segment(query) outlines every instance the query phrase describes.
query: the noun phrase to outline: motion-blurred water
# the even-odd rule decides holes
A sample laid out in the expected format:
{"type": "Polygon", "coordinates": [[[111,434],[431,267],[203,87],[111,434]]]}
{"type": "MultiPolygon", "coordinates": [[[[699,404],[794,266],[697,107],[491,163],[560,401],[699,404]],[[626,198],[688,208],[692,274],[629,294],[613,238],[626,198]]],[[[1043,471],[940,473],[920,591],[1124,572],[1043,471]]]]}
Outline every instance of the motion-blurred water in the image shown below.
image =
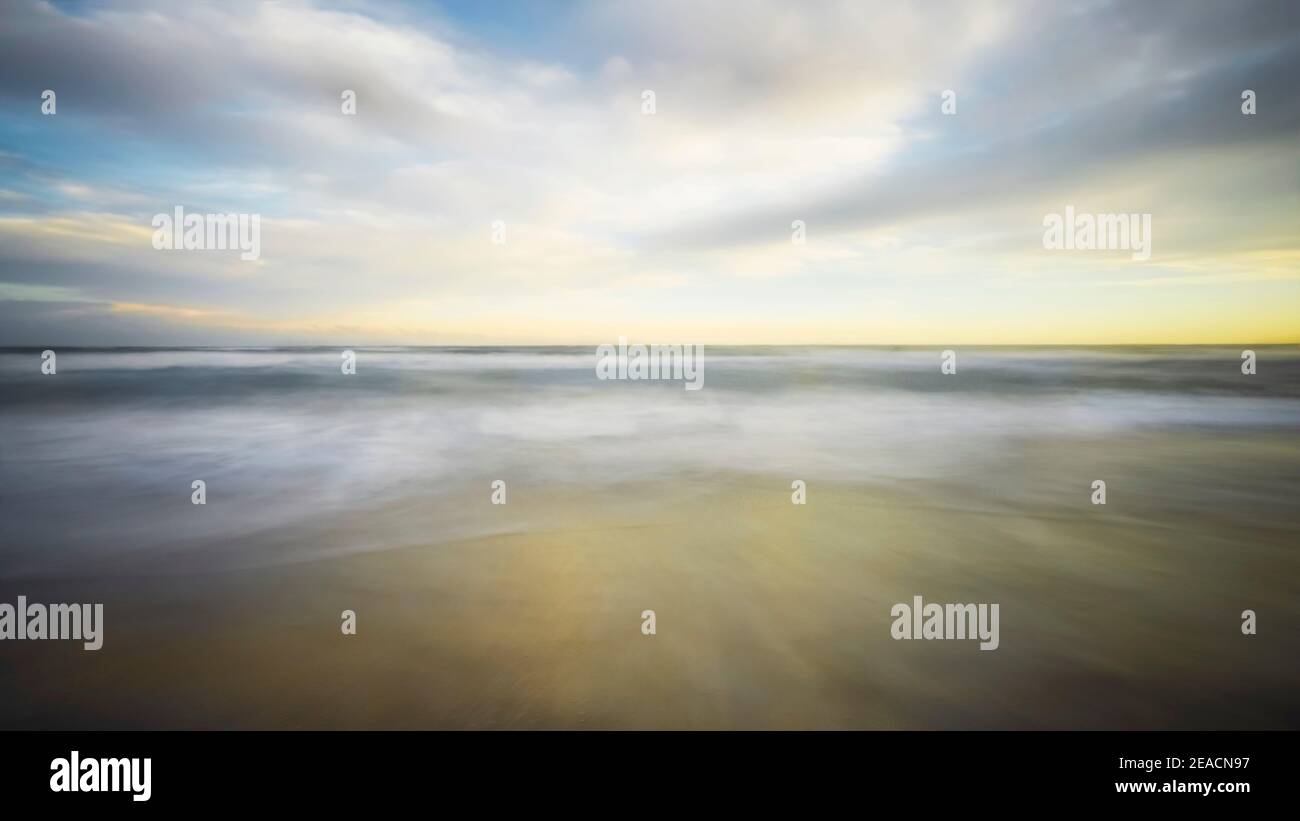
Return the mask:
{"type": "Polygon", "coordinates": [[[1267,727],[1300,727],[1300,436],[1300,349],[1260,348],[1257,375],[1241,374],[1240,350],[1226,348],[958,349],[956,375],[941,375],[939,349],[817,348],[706,348],[702,391],[671,381],[599,381],[594,349],[384,349],[358,349],[356,375],[342,375],[339,349],[58,351],[58,374],[41,375],[39,349],[0,352],[0,600],[104,602],[106,645],[92,654],[62,642],[7,642],[0,657],[0,727],[59,727],[1267,727]],[[928,601],[999,603],[1002,644],[991,653],[964,642],[893,641],[891,606],[920,594],[928,601]],[[360,612],[361,635],[340,643],[341,609],[360,612]],[[637,614],[657,608],[660,634],[645,640],[637,614]],[[491,481],[508,483],[508,506],[490,504],[491,481]],[[792,480],[806,481],[807,506],[791,505],[792,480]],[[193,480],[207,482],[207,505],[190,504],[193,480]],[[1093,480],[1108,482],[1107,505],[1091,504],[1093,480]],[[1258,636],[1241,633],[1244,610],[1258,613],[1258,636]]]}
{"type": "MultiPolygon", "coordinates": [[[[1207,441],[1300,433],[1300,349],[1261,348],[1257,375],[1242,375],[1238,348],[961,349],[956,375],[941,375],[936,349],[824,348],[707,348],[703,391],[685,391],[680,381],[598,381],[591,348],[359,348],[356,375],[341,374],[339,349],[60,350],[57,375],[41,375],[39,349],[0,352],[0,501],[4,515],[0,576],[55,573],[75,562],[100,561],[110,573],[114,558],[199,550],[208,566],[298,560],[326,546],[302,541],[274,550],[229,550],[229,545],[393,506],[436,503],[500,476],[520,495],[531,486],[617,487],[619,483],[754,472],[844,482],[888,483],[920,478],[986,484],[992,476],[1015,477],[1017,452],[1026,442],[1079,439],[1095,441],[1178,430],[1207,441]],[[203,479],[219,516],[194,517],[189,501],[193,479],[203,479]]],[[[501,526],[452,508],[429,539],[475,536],[501,526]]],[[[381,530],[331,550],[371,550],[388,546],[393,536],[381,530]]],[[[1274,488],[1279,498],[1295,499],[1300,487],[1300,463],[1287,486],[1274,488]]]]}

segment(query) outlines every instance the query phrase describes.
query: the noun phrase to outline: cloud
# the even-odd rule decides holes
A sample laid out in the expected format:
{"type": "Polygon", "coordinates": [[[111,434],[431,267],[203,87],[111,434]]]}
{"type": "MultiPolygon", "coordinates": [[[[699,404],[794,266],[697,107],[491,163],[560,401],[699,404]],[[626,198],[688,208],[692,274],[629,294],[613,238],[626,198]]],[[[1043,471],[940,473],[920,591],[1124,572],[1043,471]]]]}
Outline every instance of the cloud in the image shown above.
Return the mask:
{"type": "MultiPolygon", "coordinates": [[[[520,339],[518,325],[590,328],[590,318],[671,326],[686,308],[737,328],[798,324],[813,337],[849,304],[893,305],[911,316],[926,316],[936,280],[970,286],[972,320],[1003,327],[1026,317],[979,295],[978,285],[1045,279],[1097,292],[1096,282],[1141,280],[1146,274],[1098,279],[1109,263],[1042,256],[1040,216],[1070,202],[1096,211],[1151,211],[1168,278],[1240,287],[1243,254],[1295,250],[1294,134],[1300,131],[1300,26],[1286,3],[1018,3],[585,3],[485,24],[394,2],[327,8],[308,3],[177,4],[143,1],[64,5],[12,3],[0,39],[0,284],[61,289],[43,317],[65,322],[67,295],[83,294],[102,328],[118,323],[154,338],[176,324],[241,334],[364,332],[418,343],[455,327],[467,337],[520,339]],[[262,260],[242,266],[232,254],[153,252],[148,221],[178,205],[195,212],[261,214],[262,260]],[[1237,109],[1242,88],[1258,92],[1260,112],[1244,118],[1237,109]],[[58,90],[58,115],[39,115],[39,90],[58,90]],[[792,249],[789,225],[805,220],[810,243],[792,249]],[[958,115],[939,114],[943,89],[957,91],[958,115]],[[357,116],[339,111],[343,89],[357,92],[357,116]],[[656,92],[656,114],[640,113],[645,89],[656,92]],[[508,226],[505,246],[489,241],[496,220],[508,226]],[[111,305],[177,306],[166,311],[112,310],[111,305]]],[[[1268,278],[1286,288],[1289,261],[1268,278]]]]}

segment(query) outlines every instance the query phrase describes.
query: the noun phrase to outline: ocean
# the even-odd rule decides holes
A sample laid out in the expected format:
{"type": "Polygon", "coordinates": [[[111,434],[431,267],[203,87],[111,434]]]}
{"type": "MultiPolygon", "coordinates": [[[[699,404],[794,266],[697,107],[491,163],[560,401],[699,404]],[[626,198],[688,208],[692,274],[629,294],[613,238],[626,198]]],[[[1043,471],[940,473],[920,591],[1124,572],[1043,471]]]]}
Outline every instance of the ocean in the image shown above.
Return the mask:
{"type": "Polygon", "coordinates": [[[1300,347],[1257,347],[1258,373],[1242,374],[1241,347],[956,348],[956,373],[940,373],[940,348],[705,347],[703,390],[685,391],[682,381],[597,380],[594,348],[356,348],[356,373],[341,372],[341,348],[57,349],[57,374],[41,373],[41,349],[0,349],[0,600],[41,593],[50,601],[106,602],[104,648],[89,655],[49,642],[3,656],[0,726],[143,727],[1177,727],[1300,727],[1300,347]],[[929,601],[1001,603],[1001,647],[987,654],[960,642],[901,642],[890,639],[890,607],[919,595],[929,601]],[[81,675],[101,687],[94,698],[40,684],[53,675],[81,675]],[[358,635],[340,636],[339,612],[357,612],[358,635]],[[657,612],[657,634],[640,631],[644,609],[657,612]],[[1258,634],[1240,631],[1246,609],[1258,614],[1258,634]],[[191,504],[195,480],[205,483],[205,505],[191,504]],[[1096,480],[1106,482],[1106,505],[1094,504],[1096,480]],[[807,503],[793,504],[794,482],[803,483],[807,503]]]}

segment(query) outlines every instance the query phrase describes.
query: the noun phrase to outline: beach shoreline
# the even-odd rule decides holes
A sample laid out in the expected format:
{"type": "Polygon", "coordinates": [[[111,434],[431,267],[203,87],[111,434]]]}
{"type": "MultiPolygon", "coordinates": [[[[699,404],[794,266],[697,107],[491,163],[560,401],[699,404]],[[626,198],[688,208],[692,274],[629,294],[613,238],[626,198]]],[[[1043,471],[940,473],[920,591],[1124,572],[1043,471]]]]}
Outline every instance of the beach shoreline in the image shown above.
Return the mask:
{"type": "MultiPolygon", "coordinates": [[[[1296,527],[1256,516],[1253,524],[1188,498],[1200,520],[1188,521],[1173,494],[1128,494],[1133,479],[1158,488],[1167,477],[1142,475],[1153,460],[1112,442],[1039,443],[1025,453],[1024,473],[976,491],[967,483],[924,481],[872,484],[809,480],[807,505],[794,505],[784,476],[734,473],[614,486],[512,487],[508,506],[491,506],[486,492],[456,500],[453,507],[477,504],[479,516],[511,519],[503,533],[460,540],[426,542],[286,563],[223,569],[158,558],[94,578],[6,580],[2,593],[105,602],[105,647],[92,654],[60,642],[15,642],[8,646],[0,686],[8,729],[977,729],[1279,729],[1300,727],[1293,687],[1299,673],[1296,527]],[[981,653],[973,642],[892,641],[889,607],[916,594],[937,601],[1000,602],[1003,634],[999,650],[981,653]],[[1088,504],[1086,488],[1045,505],[1037,475],[1058,476],[1064,462],[1110,462],[1114,500],[1102,510],[1088,504]],[[1249,605],[1264,615],[1259,636],[1240,635],[1238,612],[1249,605]],[[341,634],[340,612],[357,613],[357,635],[341,634]],[[641,634],[641,612],[656,610],[657,634],[641,634]]],[[[416,533],[436,527],[437,510],[397,506],[371,514],[382,529],[416,533]]],[[[1155,465],[1178,477],[1211,455],[1188,449],[1193,437],[1166,437],[1155,465]]],[[[1281,471],[1297,456],[1293,440],[1257,443],[1281,471]]]]}

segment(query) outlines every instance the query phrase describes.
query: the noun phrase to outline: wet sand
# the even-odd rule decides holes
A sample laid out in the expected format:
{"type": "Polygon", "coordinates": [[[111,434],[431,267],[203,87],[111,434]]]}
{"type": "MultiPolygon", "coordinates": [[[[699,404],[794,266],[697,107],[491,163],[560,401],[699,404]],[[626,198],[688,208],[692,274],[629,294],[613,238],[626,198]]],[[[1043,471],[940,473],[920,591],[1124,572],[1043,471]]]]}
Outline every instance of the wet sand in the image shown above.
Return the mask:
{"type": "Polygon", "coordinates": [[[1220,438],[1189,432],[1086,440],[1026,440],[969,474],[867,484],[767,473],[688,473],[660,481],[602,485],[595,476],[565,484],[510,484],[507,506],[490,505],[487,477],[466,477],[467,492],[421,504],[408,498],[360,517],[341,510],[308,531],[274,530],[229,546],[219,563],[199,552],[121,557],[75,578],[4,580],[2,600],[103,601],[106,621],[104,649],[86,653],[77,642],[7,642],[0,660],[0,699],[4,728],[736,728],[1300,728],[1300,524],[1295,513],[1300,444],[1286,434],[1220,438]],[[1000,649],[983,652],[971,641],[896,641],[890,638],[890,607],[915,595],[937,602],[997,602],[1001,608],[1000,649]],[[262,556],[302,540],[325,559],[228,569],[241,550],[262,556]],[[451,541],[434,537],[451,518],[499,519],[499,534],[451,541]],[[1108,505],[1091,505],[1089,483],[1098,476],[1108,479],[1108,505]],[[807,505],[790,504],[792,478],[808,481],[807,505]],[[1258,636],[1241,635],[1240,612],[1258,612],[1258,636]],[[341,635],[340,611],[358,613],[358,635],[341,635]],[[642,636],[640,613],[655,609],[658,635],[642,636]],[[342,548],[365,536],[381,548],[348,554],[342,548]]]}

